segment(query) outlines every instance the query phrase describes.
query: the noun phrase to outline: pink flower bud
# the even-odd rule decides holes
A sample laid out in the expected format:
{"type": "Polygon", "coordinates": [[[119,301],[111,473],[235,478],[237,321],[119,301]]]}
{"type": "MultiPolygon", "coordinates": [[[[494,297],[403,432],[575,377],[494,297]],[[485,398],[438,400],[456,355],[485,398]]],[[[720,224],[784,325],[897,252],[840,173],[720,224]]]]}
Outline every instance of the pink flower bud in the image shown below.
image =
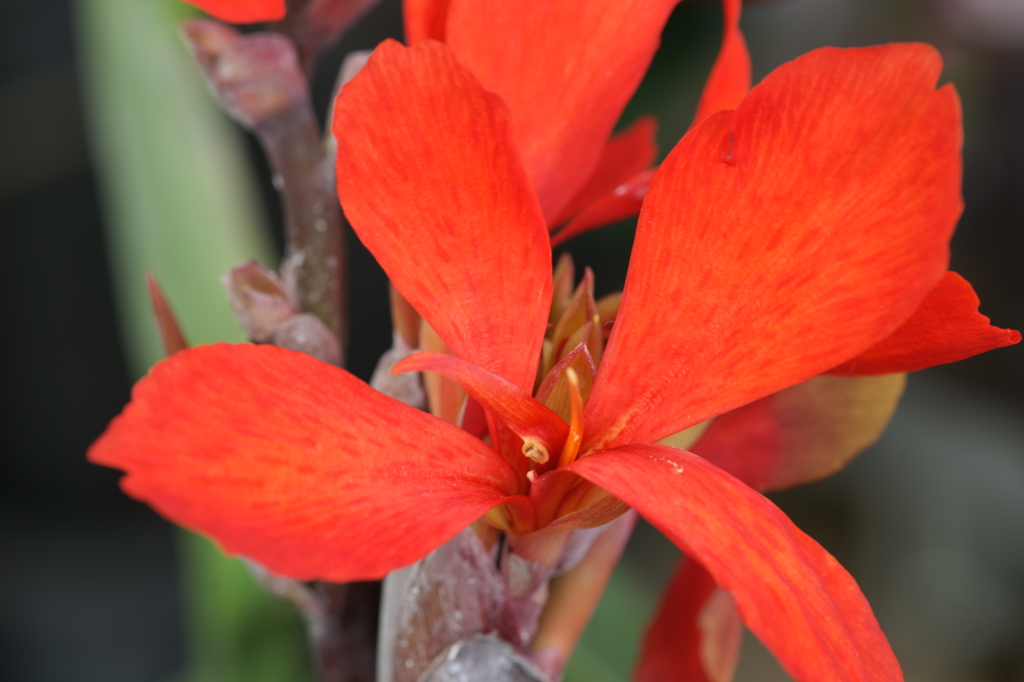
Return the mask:
{"type": "Polygon", "coordinates": [[[182,23],[183,37],[202,69],[209,85],[231,116],[248,128],[257,128],[288,113],[308,99],[308,85],[300,66],[294,43],[283,35],[271,33],[241,34],[226,26],[207,20],[193,20],[182,23]]]}
{"type": "Polygon", "coordinates": [[[250,261],[233,269],[221,279],[228,292],[230,304],[238,319],[252,340],[259,342],[268,342],[277,328],[299,314],[299,309],[289,289],[277,274],[254,261],[250,261]]]}

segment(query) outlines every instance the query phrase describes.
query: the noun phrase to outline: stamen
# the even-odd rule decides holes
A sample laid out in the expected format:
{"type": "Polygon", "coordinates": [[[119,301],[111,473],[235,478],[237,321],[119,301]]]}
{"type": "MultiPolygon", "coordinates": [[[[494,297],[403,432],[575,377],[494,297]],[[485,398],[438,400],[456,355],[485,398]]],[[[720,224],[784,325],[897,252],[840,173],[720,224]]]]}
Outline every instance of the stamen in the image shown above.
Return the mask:
{"type": "Polygon", "coordinates": [[[526,438],[524,442],[522,449],[524,455],[538,464],[545,464],[549,459],[549,454],[545,446],[539,442],[532,439],[526,438]]]}
{"type": "Polygon", "coordinates": [[[565,372],[569,387],[571,406],[570,430],[565,442],[559,461],[559,467],[564,467],[573,462],[578,454],[583,434],[583,403],[580,391],[579,376],[570,366],[565,372]]]}

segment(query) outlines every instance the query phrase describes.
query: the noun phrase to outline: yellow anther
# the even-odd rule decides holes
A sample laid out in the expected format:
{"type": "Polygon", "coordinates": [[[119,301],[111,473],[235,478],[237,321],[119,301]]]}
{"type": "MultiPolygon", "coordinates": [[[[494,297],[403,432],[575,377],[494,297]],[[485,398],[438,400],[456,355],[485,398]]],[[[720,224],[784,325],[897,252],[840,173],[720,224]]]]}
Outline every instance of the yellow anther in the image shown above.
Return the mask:
{"type": "Polygon", "coordinates": [[[559,461],[559,467],[563,467],[573,462],[578,454],[583,434],[583,403],[580,391],[579,377],[573,368],[569,367],[564,371],[569,387],[571,409],[570,428],[559,461]]]}

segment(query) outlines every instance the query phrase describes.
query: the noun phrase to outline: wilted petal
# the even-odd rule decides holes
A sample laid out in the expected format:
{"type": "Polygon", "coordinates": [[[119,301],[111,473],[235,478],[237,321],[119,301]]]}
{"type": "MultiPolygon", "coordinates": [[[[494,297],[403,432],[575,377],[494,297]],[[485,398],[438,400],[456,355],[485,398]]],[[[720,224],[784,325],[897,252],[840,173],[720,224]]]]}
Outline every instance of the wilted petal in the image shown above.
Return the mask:
{"type": "Polygon", "coordinates": [[[397,400],[422,411],[427,409],[427,401],[420,375],[415,373],[401,374],[397,375],[392,372],[394,365],[414,352],[414,350],[405,345],[397,331],[393,337],[393,346],[380,357],[370,380],[371,387],[397,400]]]}
{"type": "Polygon", "coordinates": [[[228,551],[250,557],[278,575],[338,582],[375,578],[418,559],[515,492],[518,478],[498,454],[465,432],[381,394],[344,371],[302,354],[270,346],[220,344],[180,352],[159,364],[134,388],[132,401],[88,452],[90,461],[125,470],[122,486],[129,495],[148,503],[167,518],[215,538],[228,551]]]}

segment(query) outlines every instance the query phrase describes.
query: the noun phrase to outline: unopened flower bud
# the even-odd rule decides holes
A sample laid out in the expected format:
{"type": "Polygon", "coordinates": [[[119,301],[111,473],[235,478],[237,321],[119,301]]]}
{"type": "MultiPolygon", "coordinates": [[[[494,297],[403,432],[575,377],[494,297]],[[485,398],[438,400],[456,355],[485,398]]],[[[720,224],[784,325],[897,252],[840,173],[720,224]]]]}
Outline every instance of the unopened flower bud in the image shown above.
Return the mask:
{"type": "Polygon", "coordinates": [[[343,358],[340,344],[337,338],[321,320],[312,314],[304,313],[295,316],[275,329],[270,339],[271,343],[280,347],[306,353],[320,360],[337,366],[341,366],[343,358]]]}
{"type": "Polygon", "coordinates": [[[240,323],[254,342],[267,342],[278,328],[300,313],[299,309],[289,289],[277,274],[254,261],[250,261],[233,269],[221,279],[228,292],[230,304],[240,323]]]}
{"type": "Polygon", "coordinates": [[[272,33],[260,33],[245,35],[217,23],[206,20],[191,20],[181,25],[184,38],[202,69],[209,85],[232,117],[248,128],[257,128],[286,114],[308,98],[308,85],[300,66],[295,46],[287,37],[272,33]]]}

